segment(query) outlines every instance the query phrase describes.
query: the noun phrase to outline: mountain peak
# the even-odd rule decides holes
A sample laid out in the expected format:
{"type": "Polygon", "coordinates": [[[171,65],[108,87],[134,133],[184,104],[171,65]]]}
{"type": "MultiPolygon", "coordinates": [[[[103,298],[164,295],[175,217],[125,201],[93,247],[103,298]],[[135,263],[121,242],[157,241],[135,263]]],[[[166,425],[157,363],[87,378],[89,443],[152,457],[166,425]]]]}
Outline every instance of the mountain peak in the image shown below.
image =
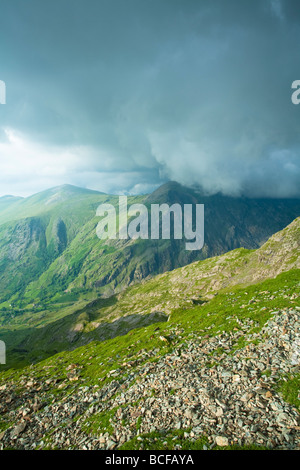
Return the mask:
{"type": "Polygon", "coordinates": [[[74,197],[78,196],[103,194],[101,192],[79,187],[69,184],[62,184],[64,185],[57,186],[40,192],[26,198],[27,201],[31,201],[37,203],[41,203],[47,206],[51,204],[63,202],[65,200],[69,199],[70,197],[74,197]]]}
{"type": "Polygon", "coordinates": [[[78,194],[86,194],[90,193],[95,194],[105,194],[102,192],[100,192],[96,190],[92,190],[87,188],[84,188],[69,184],[64,184],[62,185],[56,186],[44,191],[43,191],[38,194],[49,193],[47,192],[58,193],[66,193],[71,194],[69,193],[78,194]]]}
{"type": "Polygon", "coordinates": [[[2,195],[4,196],[0,196],[0,201],[15,201],[20,199],[24,199],[20,196],[8,195],[2,195]]]}
{"type": "Polygon", "coordinates": [[[175,181],[170,181],[165,183],[158,188],[152,193],[148,195],[147,200],[148,203],[167,203],[171,204],[176,203],[196,203],[199,198],[203,198],[208,197],[213,195],[208,193],[207,193],[200,184],[188,186],[185,186],[175,181]]]}

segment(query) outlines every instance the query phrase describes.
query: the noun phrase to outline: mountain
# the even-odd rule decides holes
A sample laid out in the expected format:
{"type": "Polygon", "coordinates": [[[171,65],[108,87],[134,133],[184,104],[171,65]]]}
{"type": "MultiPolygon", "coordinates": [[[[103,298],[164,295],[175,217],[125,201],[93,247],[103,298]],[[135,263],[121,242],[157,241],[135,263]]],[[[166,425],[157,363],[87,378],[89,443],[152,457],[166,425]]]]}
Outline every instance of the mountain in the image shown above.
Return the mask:
{"type": "Polygon", "coordinates": [[[222,255],[195,262],[128,287],[120,293],[88,303],[76,312],[46,325],[25,330],[1,331],[1,336],[10,346],[7,351],[8,361],[14,360],[19,369],[0,370],[0,449],[19,449],[160,450],[200,450],[204,449],[253,450],[299,450],[300,408],[299,392],[300,258],[300,217],[272,236],[256,250],[238,248],[222,255]]]}
{"type": "Polygon", "coordinates": [[[78,209],[78,204],[80,200],[84,202],[91,196],[98,196],[104,194],[97,191],[81,188],[71,185],[67,184],[49,189],[25,198],[10,196],[5,196],[0,199],[0,223],[2,224],[9,221],[22,219],[42,215],[49,212],[53,212],[54,208],[59,211],[62,211],[64,206],[70,207],[67,204],[72,201],[71,207],[73,206],[78,209]],[[1,201],[6,202],[6,205],[2,205],[1,201]]]}
{"type": "MultiPolygon", "coordinates": [[[[170,320],[178,309],[189,309],[195,305],[204,306],[221,293],[230,289],[256,285],[286,273],[299,273],[291,275],[291,289],[299,289],[300,257],[300,216],[283,230],[275,234],[257,250],[236,249],[223,255],[192,263],[183,267],[162,274],[129,287],[120,293],[105,299],[101,297],[91,302],[87,302],[75,311],[55,320],[55,316],[45,326],[45,318],[37,315],[36,319],[25,316],[18,329],[11,334],[11,329],[18,326],[19,317],[9,323],[2,322],[3,327],[1,336],[6,342],[10,350],[10,358],[17,362],[35,362],[60,351],[74,349],[87,344],[93,340],[101,341],[128,333],[130,330],[158,322],[170,320]],[[26,318],[26,328],[24,323],[26,318]]],[[[273,290],[277,289],[275,282],[273,290]]]]}
{"type": "Polygon", "coordinates": [[[118,196],[106,194],[69,185],[53,188],[26,198],[14,200],[7,206],[0,207],[0,311],[6,315],[6,319],[39,312],[47,318],[50,304],[55,311],[58,303],[67,308],[71,303],[89,300],[119,292],[126,287],[154,275],[175,269],[195,261],[218,255],[239,247],[255,250],[274,233],[282,229],[300,214],[300,200],[284,199],[255,199],[226,197],[222,195],[206,196],[201,191],[184,187],[173,181],[164,185],[150,195],[128,196],[128,206],[135,203],[144,203],[148,208],[152,204],[197,204],[205,204],[205,243],[202,250],[187,251],[185,245],[186,240],[117,240],[99,240],[96,234],[96,227],[99,221],[95,211],[100,204],[108,203],[118,207],[118,196]]]}
{"type": "Polygon", "coordinates": [[[64,186],[39,193],[33,196],[12,202],[9,207],[4,207],[0,212],[0,281],[2,302],[15,295],[22,295],[29,282],[39,277],[66,248],[84,224],[88,223],[95,211],[99,200],[107,199],[99,193],[70,186],[64,186]]]}

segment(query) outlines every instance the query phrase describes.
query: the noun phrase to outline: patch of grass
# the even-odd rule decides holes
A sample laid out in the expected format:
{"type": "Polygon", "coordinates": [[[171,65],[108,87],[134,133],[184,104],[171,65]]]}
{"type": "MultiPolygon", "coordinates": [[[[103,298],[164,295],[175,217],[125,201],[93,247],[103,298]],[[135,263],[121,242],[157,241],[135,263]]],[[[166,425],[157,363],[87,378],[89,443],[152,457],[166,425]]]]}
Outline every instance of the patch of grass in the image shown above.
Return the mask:
{"type": "Polygon", "coordinates": [[[112,434],[114,429],[111,422],[115,414],[117,408],[109,410],[99,413],[91,415],[82,425],[82,429],[84,432],[98,436],[102,433],[107,433],[112,434]]]}
{"type": "MultiPolygon", "coordinates": [[[[176,348],[180,351],[180,346],[192,335],[194,339],[201,339],[204,335],[215,336],[223,332],[230,333],[238,321],[251,327],[245,330],[246,334],[259,330],[271,316],[275,306],[277,311],[281,308],[288,308],[293,305],[290,300],[291,294],[299,292],[299,270],[281,274],[275,279],[269,280],[243,289],[237,288],[222,292],[206,304],[183,309],[179,308],[172,313],[169,322],[157,323],[131,331],[125,335],[101,342],[95,341],[71,351],[65,351],[44,360],[35,365],[34,369],[24,368],[24,374],[48,377],[50,373],[62,380],[66,379],[65,369],[67,364],[74,363],[79,363],[82,368],[80,372],[80,384],[89,385],[102,385],[111,380],[107,375],[110,370],[118,370],[118,375],[120,379],[127,377],[132,371],[126,364],[130,361],[136,361],[135,367],[141,365],[145,362],[153,361],[176,348]],[[251,303],[245,308],[241,308],[249,298],[261,298],[260,307],[265,306],[265,310],[253,308],[251,303]],[[172,333],[172,345],[161,340],[160,336],[169,337],[172,333]],[[50,367],[46,372],[44,367],[50,367]]],[[[0,383],[22,373],[11,369],[5,372],[0,372],[0,383]]],[[[239,348],[245,345],[243,334],[233,348],[239,348]]]]}
{"type": "Polygon", "coordinates": [[[12,426],[13,423],[11,422],[5,421],[7,420],[0,419],[0,433],[1,433],[7,429],[12,426]]]}
{"type": "Polygon", "coordinates": [[[207,438],[205,437],[195,440],[188,439],[184,438],[184,433],[190,430],[174,430],[168,432],[160,431],[162,432],[156,431],[140,435],[135,437],[121,446],[119,450],[174,450],[178,449],[187,450],[202,450],[203,446],[207,444],[207,438]]]}
{"type": "Polygon", "coordinates": [[[297,373],[296,375],[284,377],[280,382],[278,386],[278,390],[282,395],[285,401],[289,403],[298,409],[299,413],[300,411],[300,373],[297,373]]]}
{"type": "MultiPolygon", "coordinates": [[[[293,305],[290,298],[294,293],[300,293],[300,284],[299,282],[300,270],[293,270],[286,273],[282,273],[274,279],[269,279],[263,282],[242,288],[238,286],[230,289],[224,289],[209,302],[201,306],[196,306],[189,309],[185,309],[179,308],[172,313],[171,318],[173,323],[178,322],[184,329],[185,335],[189,333],[199,333],[200,335],[207,334],[210,336],[215,336],[222,332],[229,332],[236,328],[238,322],[238,329],[240,329],[248,323],[251,327],[244,331],[248,334],[258,332],[262,327],[271,317],[273,311],[292,307],[293,305]]],[[[239,339],[240,343],[236,346],[241,347],[242,339],[239,339]]]]}
{"type": "Polygon", "coordinates": [[[138,432],[141,426],[143,417],[141,416],[139,416],[136,423],[136,429],[138,432]]]}

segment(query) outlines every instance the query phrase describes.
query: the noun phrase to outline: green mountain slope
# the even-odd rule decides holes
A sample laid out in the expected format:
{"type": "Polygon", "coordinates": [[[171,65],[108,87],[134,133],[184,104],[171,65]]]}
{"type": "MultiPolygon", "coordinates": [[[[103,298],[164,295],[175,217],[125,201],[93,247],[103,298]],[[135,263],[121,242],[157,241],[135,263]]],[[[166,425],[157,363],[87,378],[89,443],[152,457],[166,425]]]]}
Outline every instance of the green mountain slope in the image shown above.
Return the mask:
{"type": "MultiPolygon", "coordinates": [[[[53,296],[68,287],[69,278],[72,280],[77,277],[83,259],[87,257],[89,251],[87,238],[93,236],[93,243],[100,242],[95,235],[95,227],[99,219],[95,218],[96,210],[99,204],[107,202],[116,203],[118,198],[97,192],[66,185],[62,187],[52,189],[13,203],[10,207],[0,212],[0,273],[0,285],[1,299],[5,308],[15,303],[17,299],[22,299],[30,283],[38,279],[50,268],[50,273],[47,278],[47,297],[53,296]],[[77,242],[74,247],[74,255],[70,264],[67,253],[67,260],[61,259],[57,265],[52,266],[53,262],[58,259],[66,249],[72,250],[72,242],[77,236],[77,242]],[[64,268],[59,281],[48,281],[48,277],[59,277],[60,273],[59,268],[64,263],[64,268]],[[65,268],[70,269],[69,276],[65,279],[65,268]],[[82,244],[82,236],[84,236],[84,244],[82,244]]],[[[43,289],[38,282],[34,287],[34,293],[30,289],[25,301],[36,302],[44,297],[43,289]]]]}
{"type": "Polygon", "coordinates": [[[300,212],[300,200],[281,200],[230,198],[219,195],[209,197],[196,190],[185,188],[176,183],[168,183],[149,195],[128,198],[128,205],[141,201],[149,206],[153,203],[183,204],[200,203],[205,204],[205,245],[201,251],[186,251],[185,240],[116,240],[100,241],[96,235],[96,227],[100,217],[95,217],[98,205],[106,202],[118,206],[118,197],[104,194],[67,185],[49,190],[24,199],[14,201],[11,205],[0,212],[0,310],[8,312],[11,317],[52,310],[56,310],[57,303],[63,303],[63,309],[78,300],[77,308],[85,301],[119,292],[125,287],[157,274],[172,270],[195,261],[222,254],[239,247],[256,249],[274,233],[288,225],[300,212]]]}
{"type": "MultiPolygon", "coordinates": [[[[165,320],[172,320],[175,314],[178,319],[178,310],[192,309],[195,305],[201,306],[204,312],[211,307],[211,301],[222,293],[237,286],[239,288],[272,279],[285,272],[298,273],[291,276],[292,282],[290,289],[298,288],[300,264],[300,218],[296,218],[288,227],[272,236],[263,246],[256,250],[237,249],[220,256],[192,263],[184,267],[159,275],[127,289],[106,299],[100,298],[84,305],[76,311],[45,325],[45,319],[36,314],[36,326],[32,317],[28,324],[31,328],[24,328],[24,319],[18,324],[18,317],[13,321],[7,322],[3,321],[1,336],[6,342],[10,351],[11,364],[24,363],[38,360],[62,350],[73,349],[88,343],[93,340],[102,340],[124,334],[142,324],[165,320]],[[12,328],[19,328],[11,334],[12,328]]],[[[278,285],[274,282],[275,292],[278,285]]]]}
{"type": "Polygon", "coordinates": [[[103,193],[70,185],[64,185],[52,188],[33,195],[26,198],[19,198],[8,196],[0,199],[0,223],[2,224],[6,222],[44,215],[45,213],[62,212],[66,216],[70,210],[74,211],[75,216],[82,216],[85,210],[88,210],[89,202],[96,201],[95,197],[103,195],[103,193]],[[1,201],[3,200],[11,203],[2,206],[1,201]],[[82,210],[80,210],[80,202],[82,202],[82,210]]]}
{"type": "Polygon", "coordinates": [[[173,310],[169,321],[141,327],[121,336],[102,342],[95,341],[74,350],[62,352],[42,362],[17,371],[11,370],[0,373],[0,449],[161,449],[274,449],[297,450],[299,443],[299,351],[296,346],[298,325],[300,321],[299,288],[299,270],[290,270],[270,279],[245,287],[237,286],[221,291],[206,303],[180,307],[173,310]]]}

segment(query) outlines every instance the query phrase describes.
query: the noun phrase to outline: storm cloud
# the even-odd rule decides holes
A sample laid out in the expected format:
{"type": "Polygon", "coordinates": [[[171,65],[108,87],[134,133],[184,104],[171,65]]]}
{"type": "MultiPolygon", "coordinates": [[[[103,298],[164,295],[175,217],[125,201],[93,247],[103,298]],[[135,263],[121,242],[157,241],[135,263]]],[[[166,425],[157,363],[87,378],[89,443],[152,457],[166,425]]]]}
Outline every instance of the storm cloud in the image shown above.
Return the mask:
{"type": "Polygon", "coordinates": [[[28,195],[43,189],[65,183],[121,194],[148,192],[169,179],[188,185],[199,184],[209,193],[221,192],[232,195],[300,197],[300,107],[291,103],[292,81],[300,79],[299,66],[300,13],[297,0],[141,0],[26,0],[1,0],[0,57],[0,79],[6,82],[6,104],[0,106],[0,194],[28,195]]]}

